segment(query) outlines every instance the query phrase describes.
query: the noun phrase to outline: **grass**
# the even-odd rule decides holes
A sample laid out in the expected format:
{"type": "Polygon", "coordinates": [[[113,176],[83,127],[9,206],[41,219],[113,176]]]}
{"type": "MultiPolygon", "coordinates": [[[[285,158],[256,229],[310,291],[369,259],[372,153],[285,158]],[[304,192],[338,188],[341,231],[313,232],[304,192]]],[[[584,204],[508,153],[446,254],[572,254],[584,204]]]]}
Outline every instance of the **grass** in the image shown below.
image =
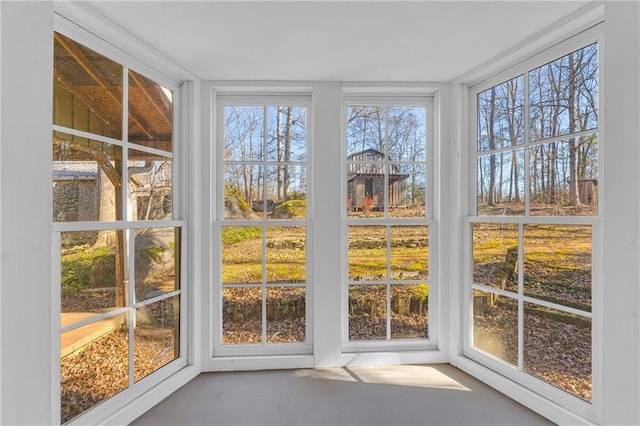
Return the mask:
{"type": "Polygon", "coordinates": [[[91,286],[96,287],[113,287],[115,284],[114,272],[115,262],[115,256],[111,247],[103,246],[104,247],[93,248],[82,245],[66,251],[61,257],[61,286],[63,292],[68,292],[81,290],[91,286]]]}

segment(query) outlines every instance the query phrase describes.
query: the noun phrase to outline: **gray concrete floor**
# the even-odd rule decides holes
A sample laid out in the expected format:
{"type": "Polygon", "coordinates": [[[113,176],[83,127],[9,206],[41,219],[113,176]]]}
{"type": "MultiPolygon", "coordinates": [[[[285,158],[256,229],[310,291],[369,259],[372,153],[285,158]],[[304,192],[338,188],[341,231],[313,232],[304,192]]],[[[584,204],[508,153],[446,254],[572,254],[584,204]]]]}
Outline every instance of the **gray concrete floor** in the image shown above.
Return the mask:
{"type": "Polygon", "coordinates": [[[203,373],[136,420],[133,425],[392,425],[551,425],[549,421],[450,365],[439,364],[435,365],[418,365],[287,370],[272,371],[203,373]]]}

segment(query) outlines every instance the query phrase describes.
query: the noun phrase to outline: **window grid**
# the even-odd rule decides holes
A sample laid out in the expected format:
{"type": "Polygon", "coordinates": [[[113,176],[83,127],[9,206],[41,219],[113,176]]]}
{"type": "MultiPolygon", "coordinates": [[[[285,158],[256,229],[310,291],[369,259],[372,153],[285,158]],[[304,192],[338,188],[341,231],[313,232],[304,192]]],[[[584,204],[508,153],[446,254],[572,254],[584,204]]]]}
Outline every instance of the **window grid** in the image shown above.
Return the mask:
{"type": "MultiPolygon", "coordinates": [[[[309,146],[307,132],[309,108],[307,100],[303,101],[280,96],[255,97],[219,96],[218,101],[220,115],[225,119],[220,121],[218,152],[223,159],[218,176],[221,200],[217,203],[218,219],[214,224],[219,236],[221,268],[219,295],[214,295],[219,312],[214,342],[214,351],[218,354],[228,355],[310,353],[311,344],[310,307],[311,300],[308,255],[310,245],[309,230],[308,184],[310,173],[308,160],[309,146]],[[225,232],[259,228],[260,250],[259,277],[247,282],[225,279],[225,252],[232,249],[232,243],[225,242],[225,232]],[[226,325],[238,321],[227,314],[225,303],[229,298],[224,294],[239,289],[260,289],[259,336],[241,336],[234,341],[236,331],[225,332],[226,325]],[[302,251],[304,257],[303,280],[295,278],[301,269],[294,267],[283,281],[270,280],[269,274],[275,261],[269,261],[269,250],[275,250],[276,241],[271,241],[269,233],[275,230],[294,230],[302,240],[295,250],[302,251]],[[263,203],[257,211],[253,204],[248,211],[258,213],[259,217],[233,217],[225,210],[225,203],[228,196],[226,185],[230,183],[227,173],[228,167],[253,168],[248,172],[253,182],[255,170],[257,170],[259,198],[247,197],[251,204],[263,203]],[[229,144],[235,137],[227,135],[229,114],[240,114],[243,109],[260,109],[260,132],[254,135],[258,139],[260,158],[249,156],[243,151],[240,159],[229,144]],[[269,309],[274,312],[272,305],[287,299],[287,294],[299,299],[302,290],[304,307],[293,301],[296,311],[302,309],[303,330],[301,339],[294,331],[288,336],[270,328],[278,325],[277,317],[269,318],[269,309]],[[278,218],[269,203],[272,199],[273,183],[276,183],[277,198],[284,194],[295,196],[304,201],[301,215],[299,210],[278,218]],[[270,150],[274,130],[276,142],[286,139],[280,128],[272,129],[274,107],[277,115],[277,122],[290,131],[290,151],[287,155],[285,148],[277,145],[275,159],[270,150]],[[297,123],[280,123],[280,108],[287,109],[289,115],[299,114],[297,123]],[[293,171],[294,176],[289,175],[289,182],[297,179],[297,186],[284,188],[287,174],[293,171]],[[293,135],[294,127],[303,133],[302,139],[293,135]],[[282,185],[272,178],[274,170],[278,178],[282,177],[282,185]],[[285,156],[296,154],[301,157],[294,160],[285,156]],[[274,297],[277,292],[284,294],[279,301],[274,297]],[[287,193],[294,187],[298,195],[287,193]],[[295,170],[300,171],[296,177],[295,170]]],[[[252,307],[244,306],[243,310],[251,316],[252,307]]],[[[236,198],[246,197],[246,193],[232,196],[236,198]]],[[[243,176],[245,188],[249,185],[243,176]]],[[[296,200],[290,197],[284,202],[296,200]]],[[[250,147],[256,142],[250,140],[250,147]]]]}
{"type": "MultiPolygon", "coordinates": [[[[179,231],[186,229],[186,221],[175,219],[180,208],[175,201],[179,164],[175,163],[173,148],[169,151],[141,145],[129,141],[129,79],[136,75],[129,68],[107,58],[58,33],[54,33],[56,52],[54,90],[54,118],[52,128],[54,135],[54,165],[56,160],[55,143],[62,145],[61,161],[72,169],[79,158],[87,157],[86,163],[98,164],[96,168],[99,181],[101,171],[113,166],[113,158],[104,157],[108,164],[102,166],[98,155],[107,144],[120,148],[121,161],[119,174],[120,186],[115,186],[116,205],[113,218],[69,219],[66,215],[69,208],[66,199],[58,199],[55,195],[56,176],[54,168],[54,205],[64,216],[60,219],[54,218],[52,226],[53,254],[54,258],[53,281],[61,294],[63,278],[79,273],[82,264],[75,261],[65,268],[61,265],[70,255],[62,236],[84,238],[88,234],[122,235],[122,265],[114,267],[123,270],[124,289],[122,306],[118,306],[116,289],[116,305],[106,310],[96,310],[80,300],[84,292],[74,291],[67,299],[91,311],[59,326],[60,339],[73,333],[82,339],[72,343],[71,352],[64,348],[66,354],[53,354],[57,361],[77,353],[78,349],[91,350],[98,337],[94,336],[88,342],[83,327],[97,328],[102,323],[122,318],[127,329],[126,358],[126,381],[118,391],[100,396],[92,401],[82,400],[70,407],[65,388],[61,388],[61,422],[65,423],[101,404],[117,393],[132,387],[137,381],[162,369],[166,373],[177,369],[176,359],[184,359],[186,324],[181,320],[184,314],[183,273],[179,260],[185,245],[179,231]],[[129,194],[131,189],[129,171],[129,149],[151,158],[160,155],[171,160],[170,177],[171,193],[169,218],[143,220],[133,216],[129,194]],[[171,236],[171,247],[163,249],[163,253],[171,252],[174,259],[174,289],[149,293],[149,297],[139,299],[136,294],[137,286],[144,284],[136,276],[136,272],[146,272],[144,267],[137,268],[149,247],[136,242],[136,231],[141,232],[146,230],[168,231],[171,236]],[[146,362],[149,355],[139,355],[133,350],[142,348],[137,340],[148,326],[141,323],[136,312],[142,309],[146,311],[159,303],[163,306],[161,315],[164,322],[165,309],[174,313],[166,320],[173,323],[173,352],[169,351],[162,361],[149,371],[137,369],[137,361],[146,362]],[[86,97],[73,83],[74,72],[81,68],[90,69],[91,81],[110,97],[109,103],[98,97],[86,97]],[[121,138],[110,137],[100,123],[109,123],[104,116],[110,102],[120,103],[121,138]],[[121,89],[107,86],[108,77],[102,75],[106,63],[121,68],[121,89]],[[64,153],[67,148],[82,155],[71,153],[67,159],[64,153]],[[61,97],[61,87],[69,93],[61,97]],[[83,147],[81,139],[87,139],[87,146],[83,147]],[[73,60],[64,56],[69,52],[73,60]],[[56,134],[63,138],[56,142],[56,134]]],[[[169,124],[172,141],[175,134],[174,120],[176,107],[173,103],[175,91],[162,88],[165,97],[169,97],[169,124]]],[[[139,85],[138,89],[147,95],[145,102],[155,102],[147,90],[160,90],[161,86],[153,81],[146,79],[149,86],[139,85]]],[[[88,380],[78,386],[99,395],[103,391],[89,388],[104,378],[99,377],[94,380],[88,380]]],[[[95,261],[88,276],[76,279],[86,286],[89,279],[99,279],[95,261]]],[[[147,338],[153,338],[156,325],[147,328],[147,338]]],[[[61,309],[62,298],[57,299],[62,317],[68,308],[61,309]]],[[[91,253],[95,248],[88,246],[79,252],[91,253]]],[[[103,200],[99,200],[98,214],[102,215],[103,200]]],[[[103,275],[108,278],[109,267],[103,266],[103,275]]],[[[78,363],[75,368],[91,368],[78,363]]],[[[85,90],[91,89],[91,83],[86,84],[85,90]]],[[[117,264],[119,255],[117,251],[114,256],[117,264]]],[[[98,339],[112,334],[108,331],[98,339]]],[[[98,189],[99,197],[105,190],[98,189]]],[[[92,371],[87,370],[84,374],[91,375],[92,371]]],[[[159,256],[150,251],[150,256],[159,256]]],[[[59,371],[64,373],[64,365],[59,371]]]]}
{"type": "MultiPolygon", "coordinates": [[[[379,111],[383,111],[382,153],[371,151],[371,147],[361,152],[354,148],[350,138],[354,137],[347,123],[347,157],[346,163],[347,177],[347,228],[347,250],[349,261],[346,294],[349,324],[346,328],[347,351],[352,347],[357,350],[374,350],[383,342],[391,343],[397,346],[400,342],[416,343],[423,341],[428,342],[431,338],[429,331],[433,322],[427,320],[425,311],[422,326],[414,327],[407,337],[394,332],[394,316],[402,320],[402,312],[398,310],[399,299],[395,299],[396,311],[394,315],[394,289],[411,289],[413,293],[421,291],[431,293],[426,267],[430,243],[429,230],[434,221],[431,216],[433,211],[432,205],[431,168],[432,147],[428,143],[431,127],[430,112],[425,103],[398,99],[375,102],[346,100],[347,122],[356,110],[360,108],[378,118],[379,111]],[[419,161],[391,157],[390,127],[390,111],[394,108],[420,114],[423,133],[413,144],[419,143],[423,151],[422,155],[418,154],[419,161]],[[424,243],[421,257],[425,262],[424,277],[419,273],[415,279],[402,279],[402,273],[394,273],[392,244],[394,239],[393,230],[410,229],[424,229],[424,243]],[[411,167],[415,170],[421,170],[424,181],[422,206],[424,210],[421,214],[415,215],[392,214],[393,202],[391,195],[391,172],[401,172],[403,166],[411,167]],[[352,271],[352,267],[360,268],[351,260],[358,250],[361,231],[367,228],[384,228],[384,255],[380,255],[380,260],[384,259],[383,274],[371,276],[359,275],[352,271]],[[383,190],[382,212],[370,214],[364,211],[364,217],[356,216],[358,209],[363,210],[365,206],[355,202],[353,194],[357,194],[356,184],[350,187],[349,178],[358,179],[358,172],[368,173],[367,169],[374,171],[382,168],[383,190]],[[368,314],[359,314],[353,313],[363,301],[371,304],[371,312],[375,311],[373,304],[375,297],[368,299],[367,290],[363,296],[358,289],[365,290],[377,286],[384,286],[384,334],[375,331],[374,325],[362,337],[358,331],[362,326],[363,318],[366,327],[366,320],[375,323],[375,318],[369,318],[368,314]],[[355,210],[355,215],[349,212],[355,210]]],[[[365,179],[365,196],[368,196],[367,191],[365,179]]],[[[428,306],[424,309],[428,312],[428,306]]]]}
{"type": "MultiPolygon", "coordinates": [[[[522,143],[518,143],[496,149],[480,150],[481,118],[478,112],[478,143],[475,155],[475,167],[481,167],[480,159],[494,155],[522,151],[524,156],[523,173],[524,188],[523,213],[510,215],[500,214],[481,214],[478,210],[480,198],[476,196],[473,201],[475,215],[468,217],[472,240],[472,253],[477,248],[475,240],[478,236],[473,229],[493,223],[500,226],[512,224],[517,226],[517,258],[515,269],[517,276],[517,292],[476,282],[475,278],[478,267],[473,260],[470,289],[472,298],[471,335],[470,347],[479,350],[500,362],[504,362],[504,355],[495,347],[480,341],[481,348],[475,344],[475,319],[476,311],[482,312],[487,308],[478,305],[474,292],[481,291],[489,296],[490,304],[500,296],[517,302],[517,370],[531,375],[588,402],[591,402],[591,373],[589,377],[589,390],[585,393],[573,392],[561,383],[545,377],[542,373],[537,373],[526,367],[525,348],[527,317],[527,308],[537,307],[570,315],[576,318],[584,318],[591,324],[591,309],[572,307],[569,302],[545,300],[539,297],[526,294],[527,257],[527,230],[546,225],[566,226],[575,228],[589,229],[589,266],[592,262],[593,252],[596,248],[594,240],[600,224],[599,213],[601,206],[597,206],[593,214],[585,216],[531,215],[532,168],[531,155],[534,148],[589,136],[598,140],[598,126],[534,140],[530,130],[531,123],[530,108],[531,99],[529,95],[530,75],[537,68],[531,68],[522,75],[524,89],[523,110],[524,114],[523,123],[524,134],[522,143]]],[[[479,170],[476,170],[476,179],[473,184],[477,196],[479,170]]],[[[591,293],[593,288],[593,269],[590,265],[591,293]]],[[[491,89],[487,89],[477,95],[477,106],[480,102],[480,95],[491,89]]],[[[587,44],[584,49],[595,46],[587,44]]],[[[589,334],[590,342],[594,338],[589,334]]],[[[475,260],[475,252],[471,257],[475,260]]],[[[593,368],[590,361],[589,369],[593,368]]]]}

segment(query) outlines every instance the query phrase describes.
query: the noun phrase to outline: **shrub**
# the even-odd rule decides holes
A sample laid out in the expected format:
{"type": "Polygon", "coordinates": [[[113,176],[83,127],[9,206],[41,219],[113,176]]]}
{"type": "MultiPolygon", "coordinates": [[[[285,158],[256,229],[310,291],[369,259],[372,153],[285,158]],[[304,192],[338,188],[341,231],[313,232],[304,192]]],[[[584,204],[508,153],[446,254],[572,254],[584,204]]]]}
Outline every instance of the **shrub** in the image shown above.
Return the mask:
{"type": "Polygon", "coordinates": [[[364,213],[367,214],[371,212],[374,202],[373,198],[367,196],[361,201],[359,206],[364,213]]]}

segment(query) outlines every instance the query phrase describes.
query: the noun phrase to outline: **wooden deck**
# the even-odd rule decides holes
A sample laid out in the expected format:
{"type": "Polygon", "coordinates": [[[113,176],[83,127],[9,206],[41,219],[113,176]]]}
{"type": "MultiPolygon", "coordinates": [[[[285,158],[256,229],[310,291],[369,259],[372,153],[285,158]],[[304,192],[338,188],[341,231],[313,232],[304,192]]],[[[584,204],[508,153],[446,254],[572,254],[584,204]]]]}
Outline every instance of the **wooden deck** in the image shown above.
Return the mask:
{"type": "MultiPolygon", "coordinates": [[[[95,340],[121,326],[124,320],[120,314],[116,316],[106,319],[63,333],[61,337],[61,358],[62,358],[80,349],[95,340]]],[[[74,312],[70,313],[61,313],[61,326],[64,327],[71,324],[79,322],[96,315],[95,313],[83,312],[74,312]]]]}

